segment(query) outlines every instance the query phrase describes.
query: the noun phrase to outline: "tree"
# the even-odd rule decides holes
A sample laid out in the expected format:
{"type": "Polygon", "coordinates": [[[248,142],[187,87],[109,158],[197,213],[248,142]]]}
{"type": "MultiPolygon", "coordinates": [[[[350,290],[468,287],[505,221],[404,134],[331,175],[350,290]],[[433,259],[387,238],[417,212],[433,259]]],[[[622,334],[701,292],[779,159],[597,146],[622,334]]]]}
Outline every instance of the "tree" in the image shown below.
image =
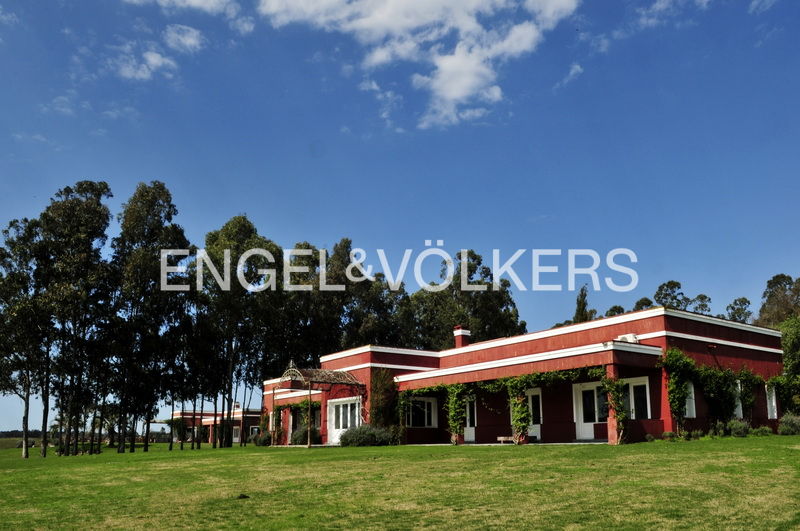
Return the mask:
{"type": "Polygon", "coordinates": [[[746,323],[750,321],[752,313],[749,309],[751,302],[745,297],[739,297],[726,307],[727,314],[725,317],[729,320],[742,323],[746,323]]]}
{"type": "MultiPolygon", "coordinates": [[[[187,249],[189,244],[182,227],[172,222],[178,212],[168,188],[162,182],[154,181],[149,184],[139,183],[133,195],[123,206],[119,219],[121,228],[119,236],[112,240],[113,263],[118,284],[117,302],[131,338],[132,350],[117,358],[121,417],[132,415],[134,426],[137,418],[144,418],[144,451],[148,450],[150,424],[158,401],[163,397],[161,375],[166,361],[163,357],[165,351],[162,331],[186,313],[186,298],[182,293],[160,290],[161,249],[187,249]]],[[[131,442],[131,452],[135,449],[134,441],[131,442]]]]}
{"type": "Polygon", "coordinates": [[[41,390],[41,385],[48,386],[43,376],[46,370],[47,340],[50,334],[51,324],[40,286],[36,279],[36,247],[40,238],[40,229],[37,221],[24,219],[10,222],[8,228],[3,231],[4,245],[0,247],[0,350],[2,369],[0,380],[0,392],[16,394],[23,401],[22,434],[22,458],[29,458],[29,413],[31,396],[41,390]]]}
{"type": "Polygon", "coordinates": [[[655,301],[658,305],[673,309],[686,310],[692,299],[685,296],[681,289],[681,283],[673,280],[670,280],[660,285],[657,290],[654,296],[655,301]]]}
{"type": "Polygon", "coordinates": [[[110,211],[103,201],[112,195],[106,182],[80,181],[73,186],[60,189],[40,216],[42,240],[37,272],[41,279],[57,330],[58,357],[54,361],[54,370],[57,374],[57,402],[64,439],[58,441],[61,453],[78,454],[78,440],[81,427],[85,426],[86,409],[97,402],[95,391],[89,384],[94,360],[92,354],[102,350],[91,348],[102,325],[109,318],[110,296],[107,280],[109,269],[101,254],[110,218],[110,211]]]}
{"type": "Polygon", "coordinates": [[[625,312],[625,308],[619,305],[614,305],[607,310],[605,314],[605,317],[610,317],[622,314],[626,313],[625,312]]]}
{"type": "MultiPolygon", "coordinates": [[[[204,277],[204,295],[208,300],[206,310],[214,326],[224,361],[224,367],[220,374],[222,385],[223,411],[226,416],[222,432],[222,446],[232,447],[232,412],[239,385],[244,381],[246,388],[258,382],[245,380],[248,374],[244,370],[247,366],[262,365],[262,354],[267,347],[276,343],[272,337],[265,337],[265,322],[283,317],[277,312],[264,312],[262,305],[274,298],[282,296],[282,292],[276,288],[258,293],[246,289],[234,278],[228,278],[231,286],[222,287],[207,271],[204,277]]],[[[242,275],[255,290],[281,278],[282,270],[280,266],[282,251],[275,243],[259,235],[257,229],[246,216],[234,216],[218,230],[207,233],[205,241],[205,251],[216,268],[222,271],[227,250],[231,261],[231,269],[235,269],[243,254],[251,249],[264,249],[271,254],[276,263],[271,263],[263,255],[253,255],[243,264],[242,275]],[[272,278],[263,277],[259,271],[273,269],[272,278]]]]}
{"type": "Polygon", "coordinates": [[[650,308],[653,306],[653,301],[647,297],[643,297],[637,301],[633,307],[633,311],[638,311],[650,308]]]}
{"type": "Polygon", "coordinates": [[[783,354],[784,374],[791,378],[796,378],[800,377],[800,316],[795,315],[790,317],[779,326],[782,333],[782,346],[783,354]]]}
{"type": "Polygon", "coordinates": [[[768,282],[762,296],[762,304],[755,325],[775,328],[792,315],[800,315],[800,278],[793,280],[791,276],[783,274],[774,275],[768,282]]]}
{"type": "Polygon", "coordinates": [[[698,294],[689,304],[688,309],[697,313],[708,315],[710,315],[711,311],[711,298],[704,294],[698,294]]]}
{"type": "Polygon", "coordinates": [[[597,312],[595,309],[588,309],[588,285],[583,285],[579,291],[576,301],[576,307],[575,312],[571,321],[572,324],[587,322],[595,319],[597,312]]]}
{"type": "MultiPolygon", "coordinates": [[[[502,278],[495,285],[492,270],[483,264],[482,256],[469,249],[462,260],[460,254],[455,266],[454,282],[444,290],[434,292],[421,289],[409,296],[408,307],[401,303],[398,307],[398,321],[403,329],[413,329],[413,336],[408,343],[416,348],[440,350],[453,348],[452,328],[459,324],[470,330],[473,342],[526,333],[526,323],[520,319],[512,294],[510,281],[502,278]],[[477,286],[479,290],[472,291],[459,289],[462,269],[470,285],[477,286]]],[[[441,277],[445,278],[445,270],[443,266],[441,277]]]]}

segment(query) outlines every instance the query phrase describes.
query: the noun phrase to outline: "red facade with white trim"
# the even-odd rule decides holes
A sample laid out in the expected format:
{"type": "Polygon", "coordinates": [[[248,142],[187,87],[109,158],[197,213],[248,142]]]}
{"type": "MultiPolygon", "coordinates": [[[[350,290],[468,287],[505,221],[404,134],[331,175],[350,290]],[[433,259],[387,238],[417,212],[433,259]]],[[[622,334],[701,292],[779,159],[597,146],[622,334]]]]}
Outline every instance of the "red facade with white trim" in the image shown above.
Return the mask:
{"type": "MultiPolygon", "coordinates": [[[[369,392],[374,371],[384,369],[391,371],[401,391],[425,388],[440,384],[483,382],[531,373],[604,366],[606,374],[625,380],[632,417],[627,429],[631,440],[642,440],[647,433],[659,437],[663,432],[677,429],[668,408],[665,372],[656,366],[666,348],[679,347],[698,364],[738,370],[745,367],[766,380],[783,372],[780,335],[778,331],[687,312],[656,308],[534,333],[470,344],[468,331],[457,328],[454,333],[456,348],[438,352],[382,347],[370,345],[321,357],[321,368],[350,372],[363,386],[331,386],[312,389],[312,400],[321,403],[319,427],[324,444],[336,444],[344,429],[369,421],[369,392]]],[[[615,422],[605,417],[604,396],[596,390],[600,382],[568,382],[529,391],[528,401],[536,424],[529,427],[530,441],[567,442],[578,440],[616,440],[615,422]]],[[[468,427],[464,436],[468,442],[493,443],[512,434],[507,394],[479,392],[473,404],[468,404],[468,427]]],[[[407,438],[409,443],[449,443],[443,397],[433,394],[429,397],[419,396],[408,417],[407,438]]],[[[277,407],[309,399],[307,390],[289,389],[277,379],[264,382],[263,411],[266,415],[277,407]]],[[[765,389],[757,389],[751,424],[775,426],[778,412],[773,397],[765,389]]],[[[693,418],[687,418],[687,427],[707,429],[707,407],[698,389],[692,404],[693,418]]],[[[292,422],[289,408],[282,410],[283,441],[287,443],[292,422]]]]}

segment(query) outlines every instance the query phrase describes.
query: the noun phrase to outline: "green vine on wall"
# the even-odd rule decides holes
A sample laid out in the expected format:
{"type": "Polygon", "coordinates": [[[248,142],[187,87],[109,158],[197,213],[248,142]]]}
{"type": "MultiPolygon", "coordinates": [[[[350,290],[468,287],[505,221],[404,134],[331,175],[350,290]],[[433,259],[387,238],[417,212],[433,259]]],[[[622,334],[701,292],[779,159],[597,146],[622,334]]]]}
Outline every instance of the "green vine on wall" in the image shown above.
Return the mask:
{"type": "Polygon", "coordinates": [[[689,382],[701,389],[709,408],[709,415],[713,420],[726,422],[734,416],[737,398],[741,404],[743,417],[750,418],[755,400],[755,388],[764,384],[764,379],[743,366],[737,373],[729,368],[720,368],[708,366],[696,366],[695,362],[679,349],[670,347],[658,363],[667,373],[667,387],[670,410],[680,432],[684,430],[686,401],[689,395],[689,382]]]}
{"type": "Polygon", "coordinates": [[[583,380],[591,381],[605,378],[605,370],[601,367],[585,368],[527,374],[513,377],[506,377],[486,382],[473,383],[443,384],[401,392],[397,400],[400,420],[405,424],[405,414],[413,397],[439,393],[446,394],[446,409],[448,417],[448,430],[451,435],[451,442],[456,443],[459,437],[463,436],[466,419],[466,402],[475,395],[475,391],[479,389],[492,393],[498,393],[504,391],[508,393],[511,418],[512,436],[515,444],[521,444],[526,438],[529,426],[532,420],[527,401],[526,390],[538,387],[549,387],[559,383],[583,380]]]}
{"type": "Polygon", "coordinates": [[[617,435],[617,444],[624,444],[627,436],[627,424],[630,417],[630,411],[625,405],[625,395],[626,383],[621,380],[603,375],[601,379],[601,384],[603,391],[607,393],[609,407],[613,410],[615,420],[617,435]]]}

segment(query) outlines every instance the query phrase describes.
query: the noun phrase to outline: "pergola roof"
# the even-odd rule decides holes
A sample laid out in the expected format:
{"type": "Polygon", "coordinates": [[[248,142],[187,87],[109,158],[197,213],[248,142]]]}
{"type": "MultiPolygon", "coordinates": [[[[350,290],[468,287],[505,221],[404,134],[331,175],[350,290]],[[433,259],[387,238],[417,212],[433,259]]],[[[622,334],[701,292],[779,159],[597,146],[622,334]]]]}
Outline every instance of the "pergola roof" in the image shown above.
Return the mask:
{"type": "Polygon", "coordinates": [[[292,360],[280,379],[281,382],[290,381],[297,381],[306,386],[310,384],[338,384],[358,386],[365,385],[348,372],[338,370],[316,369],[298,369],[292,360]]]}

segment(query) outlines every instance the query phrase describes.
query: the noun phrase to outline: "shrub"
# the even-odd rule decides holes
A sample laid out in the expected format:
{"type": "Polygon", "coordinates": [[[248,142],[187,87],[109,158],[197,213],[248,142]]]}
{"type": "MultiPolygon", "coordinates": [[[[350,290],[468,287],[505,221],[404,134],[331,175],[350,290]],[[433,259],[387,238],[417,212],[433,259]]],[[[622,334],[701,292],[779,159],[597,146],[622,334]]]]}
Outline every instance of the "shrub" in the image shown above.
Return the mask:
{"type": "Polygon", "coordinates": [[[789,413],[785,413],[780,420],[778,428],[778,434],[783,435],[800,435],[800,416],[789,413]]]}
{"type": "Polygon", "coordinates": [[[390,445],[400,445],[404,444],[405,440],[405,427],[398,425],[393,425],[388,427],[388,429],[390,436],[390,445]]]}
{"type": "Polygon", "coordinates": [[[664,431],[662,435],[662,439],[666,440],[671,442],[676,440],[676,435],[674,432],[670,431],[664,431]]]}
{"type": "Polygon", "coordinates": [[[721,421],[717,421],[710,426],[709,435],[712,437],[722,437],[727,434],[726,429],[726,424],[721,421]]]}
{"type": "Polygon", "coordinates": [[[648,442],[652,442],[656,439],[655,438],[652,434],[648,433],[645,436],[645,440],[648,442]]]}
{"type": "Polygon", "coordinates": [[[749,434],[750,428],[748,424],[742,421],[735,419],[731,419],[727,424],[727,430],[732,436],[737,437],[745,437],[749,434]]]}
{"type": "Polygon", "coordinates": [[[372,426],[368,424],[365,424],[360,426],[348,429],[341,435],[340,442],[340,446],[385,446],[390,444],[392,440],[389,430],[382,428],[372,426]]]}
{"type": "Polygon", "coordinates": [[[692,439],[692,432],[688,430],[685,430],[683,434],[683,439],[687,441],[693,440],[692,439]]]}
{"type": "MultiPolygon", "coordinates": [[[[308,436],[307,427],[304,425],[300,425],[297,429],[292,432],[290,444],[295,445],[307,445],[308,441],[308,436]]],[[[311,444],[321,444],[321,434],[317,428],[312,428],[311,433],[311,444]]]]}
{"type": "Polygon", "coordinates": [[[769,436],[773,434],[772,429],[768,426],[762,426],[750,429],[750,435],[759,436],[769,436]]]}
{"type": "Polygon", "coordinates": [[[261,433],[256,435],[255,440],[253,441],[256,446],[271,446],[271,435],[269,431],[262,431],[261,433]]]}
{"type": "Polygon", "coordinates": [[[703,431],[698,429],[699,430],[692,430],[691,433],[691,438],[695,440],[697,440],[703,437],[704,436],[704,432],[703,431]]]}

